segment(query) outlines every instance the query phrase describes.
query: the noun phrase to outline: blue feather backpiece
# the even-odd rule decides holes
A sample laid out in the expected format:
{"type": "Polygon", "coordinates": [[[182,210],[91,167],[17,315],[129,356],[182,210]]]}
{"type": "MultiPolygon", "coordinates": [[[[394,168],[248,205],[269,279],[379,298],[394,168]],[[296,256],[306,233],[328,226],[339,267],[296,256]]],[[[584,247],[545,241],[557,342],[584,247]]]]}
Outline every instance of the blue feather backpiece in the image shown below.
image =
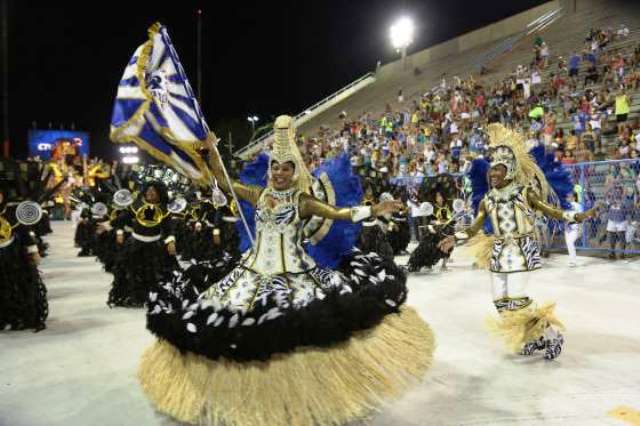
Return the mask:
{"type": "Polygon", "coordinates": [[[544,146],[540,145],[531,149],[529,153],[535,160],[537,164],[543,172],[549,184],[558,198],[560,205],[563,209],[571,209],[570,203],[567,200],[567,196],[574,191],[574,186],[571,174],[567,168],[560,162],[556,160],[553,154],[545,152],[544,146]]]}
{"type": "Polygon", "coordinates": [[[489,184],[487,174],[490,167],[489,163],[486,159],[480,158],[472,160],[472,164],[468,174],[468,177],[471,183],[472,195],[472,205],[475,213],[477,213],[480,202],[489,189],[489,184]]]}
{"type": "MultiPolygon", "coordinates": [[[[487,175],[490,168],[490,164],[485,158],[477,158],[472,161],[471,167],[468,173],[468,177],[471,183],[472,193],[472,205],[475,214],[477,214],[479,205],[482,200],[489,189],[489,184],[487,175]]],[[[490,220],[486,217],[483,227],[485,234],[493,234],[493,229],[490,220]]]]}
{"type": "MultiPolygon", "coordinates": [[[[307,244],[306,248],[307,252],[319,266],[330,268],[336,268],[344,256],[350,253],[357,242],[362,225],[348,221],[334,221],[330,230],[324,238],[316,244],[307,244]]],[[[331,182],[335,195],[335,207],[352,207],[360,204],[363,197],[362,185],[358,176],[353,174],[348,154],[342,154],[332,159],[326,161],[312,173],[314,177],[318,178],[325,172],[331,182]]]]}

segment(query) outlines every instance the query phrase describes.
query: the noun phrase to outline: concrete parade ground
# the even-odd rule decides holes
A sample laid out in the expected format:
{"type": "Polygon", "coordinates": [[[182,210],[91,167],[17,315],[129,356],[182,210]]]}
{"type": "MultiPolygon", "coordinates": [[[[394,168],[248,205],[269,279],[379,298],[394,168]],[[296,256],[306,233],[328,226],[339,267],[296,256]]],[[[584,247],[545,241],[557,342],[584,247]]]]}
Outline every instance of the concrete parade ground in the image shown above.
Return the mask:
{"type": "MultiPolygon", "coordinates": [[[[564,351],[558,360],[547,362],[540,355],[527,358],[507,353],[501,344],[490,336],[485,327],[485,317],[493,314],[488,273],[473,269],[463,250],[455,250],[449,272],[432,271],[410,275],[408,304],[415,307],[435,332],[437,344],[433,366],[420,384],[397,400],[388,402],[380,411],[361,423],[381,426],[438,425],[634,425],[640,417],[640,259],[619,262],[580,256],[578,268],[568,268],[566,255],[553,255],[530,280],[529,292],[538,302],[557,301],[557,316],[566,326],[564,351]]],[[[54,233],[46,238],[50,245],[49,255],[40,266],[48,291],[50,312],[46,330],[36,333],[29,331],[0,331],[0,426],[174,425],[178,424],[155,412],[137,383],[136,370],[142,351],[155,339],[145,328],[144,309],[109,308],[105,303],[112,278],[94,258],[78,258],[73,243],[73,226],[69,223],[53,222],[54,233]]],[[[407,257],[399,257],[397,263],[404,264],[407,257]]]]}

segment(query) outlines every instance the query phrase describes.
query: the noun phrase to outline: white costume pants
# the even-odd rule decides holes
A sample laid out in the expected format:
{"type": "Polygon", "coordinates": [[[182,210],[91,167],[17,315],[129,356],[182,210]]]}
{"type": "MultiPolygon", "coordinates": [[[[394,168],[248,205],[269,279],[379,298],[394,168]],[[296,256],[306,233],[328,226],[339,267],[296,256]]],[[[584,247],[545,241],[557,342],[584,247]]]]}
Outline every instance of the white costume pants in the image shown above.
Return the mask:
{"type": "Polygon", "coordinates": [[[530,273],[529,272],[507,273],[503,273],[491,272],[492,291],[493,301],[509,298],[520,298],[527,297],[526,290],[530,273]]]}
{"type": "Polygon", "coordinates": [[[575,263],[576,259],[576,253],[575,242],[579,236],[579,229],[578,225],[568,225],[565,229],[565,239],[570,262],[575,263]]]}
{"type": "MultiPolygon", "coordinates": [[[[494,303],[499,312],[506,310],[517,310],[528,306],[532,301],[528,296],[526,291],[530,274],[529,272],[509,273],[501,273],[491,272],[492,294],[494,303]]],[[[559,333],[552,326],[548,326],[544,332],[544,338],[549,339],[556,338],[559,333]]]]}

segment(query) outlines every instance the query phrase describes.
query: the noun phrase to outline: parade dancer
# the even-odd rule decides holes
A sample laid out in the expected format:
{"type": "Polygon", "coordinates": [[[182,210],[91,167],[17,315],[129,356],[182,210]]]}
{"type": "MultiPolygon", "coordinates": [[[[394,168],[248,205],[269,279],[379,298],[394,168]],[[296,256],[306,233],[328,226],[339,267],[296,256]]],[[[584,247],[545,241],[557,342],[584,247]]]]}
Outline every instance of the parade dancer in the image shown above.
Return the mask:
{"type": "Polygon", "coordinates": [[[407,267],[410,272],[416,272],[425,267],[430,269],[434,266],[442,259],[442,271],[447,271],[447,261],[451,256],[453,249],[445,253],[437,246],[441,241],[454,233],[455,221],[453,209],[451,205],[453,198],[453,192],[455,185],[450,175],[442,175],[435,179],[432,184],[427,183],[427,189],[423,190],[424,196],[433,206],[433,213],[425,219],[429,222],[421,233],[420,243],[410,255],[407,267]]]}
{"type": "MultiPolygon", "coordinates": [[[[362,229],[357,244],[358,249],[366,253],[370,252],[374,252],[385,259],[393,261],[394,257],[394,250],[389,240],[387,232],[383,229],[385,225],[379,217],[373,216],[361,221],[362,229]]],[[[373,191],[373,186],[368,179],[365,183],[364,198],[361,205],[368,206],[373,206],[376,198],[373,191]]]]}
{"type": "Polygon", "coordinates": [[[331,184],[332,191],[323,192],[329,200],[363,195],[357,180],[350,177],[351,169],[347,158],[343,176],[332,176],[331,170],[317,174],[315,181],[307,170],[296,146],[292,119],[283,115],[275,121],[275,140],[268,163],[268,182],[266,187],[226,182],[219,155],[213,145],[209,146],[210,167],[222,189],[236,194],[255,211],[255,241],[228,275],[200,293],[178,273],[173,280],[161,283],[149,296],[147,327],[160,338],[144,354],[139,374],[145,393],[159,410],[183,422],[198,424],[333,425],[347,423],[364,417],[383,400],[404,390],[416,379],[420,379],[429,366],[433,349],[433,337],[429,328],[413,309],[404,306],[407,292],[404,274],[397,266],[373,253],[343,252],[343,242],[356,235],[357,222],[398,210],[402,207],[398,202],[390,201],[370,206],[336,207],[320,200],[313,194],[331,184]],[[343,259],[335,269],[319,265],[321,249],[325,256],[341,254],[343,259]],[[306,240],[316,244],[314,250],[304,244],[306,240]],[[318,227],[308,228],[317,219],[318,227]]]}
{"type": "Polygon", "coordinates": [[[143,186],[142,192],[132,204],[118,215],[116,233],[116,244],[121,246],[113,267],[114,278],[107,302],[108,306],[141,307],[145,303],[148,293],[161,280],[177,268],[175,238],[170,232],[167,207],[168,198],[165,186],[161,181],[150,181],[143,186]],[[125,240],[125,226],[131,227],[131,235],[125,240]]]}
{"type": "Polygon", "coordinates": [[[456,243],[467,241],[482,229],[486,219],[490,220],[494,235],[482,238],[474,245],[482,260],[479,264],[487,264],[491,273],[493,302],[501,317],[490,322],[491,329],[504,339],[509,348],[524,355],[530,355],[539,350],[545,350],[544,359],[552,360],[560,355],[565,337],[558,331],[563,327],[554,314],[555,303],[537,306],[527,294],[526,287],[531,272],[541,267],[539,245],[534,236],[535,211],[539,211],[546,216],[571,223],[580,222],[596,214],[593,209],[585,213],[562,211],[547,203],[551,189],[542,171],[527,152],[523,136],[496,123],[487,127],[491,142],[491,158],[489,174],[490,189],[480,203],[477,216],[470,227],[443,241],[440,246],[445,252],[456,243]]]}
{"type": "Polygon", "coordinates": [[[40,260],[37,243],[33,233],[30,228],[19,221],[16,212],[18,205],[17,200],[9,200],[10,191],[6,185],[0,183],[0,330],[10,330],[33,329],[38,332],[46,327],[45,322],[48,316],[47,290],[43,283],[37,267],[40,260]]]}

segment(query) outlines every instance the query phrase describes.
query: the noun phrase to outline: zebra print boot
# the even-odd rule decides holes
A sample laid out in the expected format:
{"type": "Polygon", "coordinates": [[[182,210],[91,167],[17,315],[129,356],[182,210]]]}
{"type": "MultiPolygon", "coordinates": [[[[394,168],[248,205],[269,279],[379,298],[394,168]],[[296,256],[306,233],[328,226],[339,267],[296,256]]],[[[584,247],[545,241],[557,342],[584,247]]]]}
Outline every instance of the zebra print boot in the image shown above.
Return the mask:
{"type": "Polygon", "coordinates": [[[533,355],[535,351],[545,349],[546,346],[545,341],[543,337],[540,337],[539,339],[526,343],[520,353],[520,355],[529,356],[533,355]]]}
{"type": "Polygon", "coordinates": [[[553,360],[557,358],[561,354],[562,348],[564,342],[564,338],[561,333],[557,333],[557,337],[545,340],[546,351],[544,357],[547,360],[553,360]]]}

